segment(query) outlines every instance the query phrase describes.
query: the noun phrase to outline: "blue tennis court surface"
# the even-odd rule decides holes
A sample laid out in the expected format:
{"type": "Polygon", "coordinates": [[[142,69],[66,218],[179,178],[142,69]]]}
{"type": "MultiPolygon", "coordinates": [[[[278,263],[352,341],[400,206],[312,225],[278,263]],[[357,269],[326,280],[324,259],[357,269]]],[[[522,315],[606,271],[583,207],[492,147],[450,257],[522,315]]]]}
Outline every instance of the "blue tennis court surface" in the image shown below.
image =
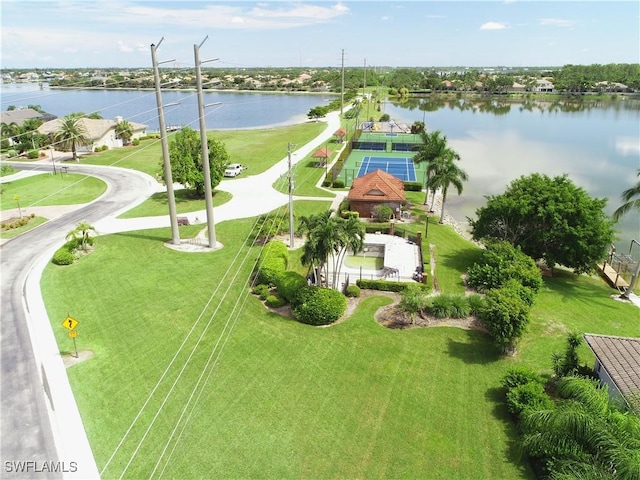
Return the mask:
{"type": "Polygon", "coordinates": [[[363,158],[359,168],[357,177],[363,176],[375,170],[380,169],[404,181],[416,181],[417,178],[414,164],[411,158],[376,157],[367,156],[363,158]]]}

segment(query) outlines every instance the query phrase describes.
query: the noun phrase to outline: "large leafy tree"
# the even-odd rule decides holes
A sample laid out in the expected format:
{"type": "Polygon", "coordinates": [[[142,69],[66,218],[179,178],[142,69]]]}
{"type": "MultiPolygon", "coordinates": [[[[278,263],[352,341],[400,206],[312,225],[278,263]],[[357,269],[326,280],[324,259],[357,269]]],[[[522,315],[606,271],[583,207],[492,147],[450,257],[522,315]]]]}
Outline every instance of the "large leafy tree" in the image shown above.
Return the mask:
{"type": "Polygon", "coordinates": [[[54,141],[57,142],[62,150],[70,150],[73,156],[73,160],[78,161],[77,152],[77,146],[85,145],[89,143],[88,133],[80,122],[81,117],[71,114],[62,118],[58,129],[54,135],[54,141]]]}
{"type": "Polygon", "coordinates": [[[591,198],[585,190],[573,184],[567,175],[551,177],[537,173],[514,180],[503,194],[487,197],[487,204],[476,211],[477,220],[469,219],[474,239],[492,239],[505,240],[520,247],[524,253],[535,259],[543,259],[551,269],[558,263],[573,269],[576,273],[589,272],[598,260],[604,256],[614,238],[613,223],[604,213],[606,199],[591,198]]]}
{"type": "MultiPolygon", "coordinates": [[[[189,127],[185,127],[175,134],[169,145],[172,177],[174,181],[183,184],[185,188],[194,190],[197,196],[204,196],[204,181],[202,161],[201,142],[199,133],[189,127]]],[[[224,144],[211,138],[207,140],[211,182],[212,189],[216,187],[223,178],[225,166],[229,163],[230,158],[224,144]]],[[[160,176],[164,181],[164,170],[161,168],[160,176]]]]}
{"type": "Polygon", "coordinates": [[[520,425],[524,433],[524,447],[528,454],[550,461],[546,464],[550,468],[549,479],[613,479],[640,480],[640,417],[631,411],[621,410],[610,398],[606,388],[602,387],[594,380],[577,377],[563,377],[558,381],[557,392],[560,398],[554,408],[525,412],[520,425]]]}
{"type": "MultiPolygon", "coordinates": [[[[621,196],[622,200],[624,203],[614,212],[613,216],[616,221],[622,216],[632,210],[640,210],[640,180],[635,185],[624,191],[621,196]]],[[[638,177],[640,177],[640,168],[637,172],[638,177]]]]}

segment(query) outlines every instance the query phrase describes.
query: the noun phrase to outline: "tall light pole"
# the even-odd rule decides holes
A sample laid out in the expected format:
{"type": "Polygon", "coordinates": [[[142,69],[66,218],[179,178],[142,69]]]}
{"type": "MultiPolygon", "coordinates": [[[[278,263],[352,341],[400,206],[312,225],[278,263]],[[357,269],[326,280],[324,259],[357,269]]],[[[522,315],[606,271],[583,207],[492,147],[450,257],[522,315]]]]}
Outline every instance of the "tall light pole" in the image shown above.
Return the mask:
{"type": "MultiPolygon", "coordinates": [[[[158,116],[160,129],[161,141],[165,179],[167,190],[167,196],[172,234],[171,244],[180,245],[180,238],[176,212],[175,199],[169,153],[167,135],[160,86],[159,65],[156,56],[156,50],[165,38],[161,38],[157,45],[151,44],[151,52],[154,75],[155,86],[158,116]]],[[[172,62],[175,60],[170,60],[161,63],[167,63],[172,62]]]]}
{"type": "Polygon", "coordinates": [[[294,185],[292,173],[292,164],[291,160],[292,150],[295,146],[294,144],[288,143],[287,156],[288,154],[288,168],[289,200],[289,220],[290,224],[289,228],[290,238],[290,248],[294,248],[294,226],[293,203],[293,195],[294,185]]]}
{"type": "Polygon", "coordinates": [[[203,177],[205,192],[205,199],[207,222],[209,245],[210,248],[215,248],[217,244],[216,239],[215,227],[213,210],[211,181],[206,128],[206,122],[204,112],[204,108],[201,73],[201,62],[199,58],[199,49],[208,38],[208,36],[198,45],[194,44],[194,53],[196,73],[196,78],[198,98],[199,118],[200,131],[202,154],[203,177]]]}

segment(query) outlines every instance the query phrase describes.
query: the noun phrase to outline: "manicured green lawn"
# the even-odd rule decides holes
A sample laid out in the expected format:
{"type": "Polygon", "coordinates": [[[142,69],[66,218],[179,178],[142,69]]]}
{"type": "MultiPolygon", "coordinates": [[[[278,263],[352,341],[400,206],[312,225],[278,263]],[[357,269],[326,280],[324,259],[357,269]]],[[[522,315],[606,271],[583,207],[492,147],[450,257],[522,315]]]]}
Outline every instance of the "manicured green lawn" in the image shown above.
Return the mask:
{"type": "MultiPolygon", "coordinates": [[[[252,220],[220,223],[217,234],[226,248],[207,254],[182,253],[166,248],[162,242],[171,236],[168,229],[118,234],[98,238],[96,251],[69,268],[47,266],[42,284],[52,325],[62,350],[71,351],[72,345],[59,323],[68,314],[79,320],[78,348],[95,351],[95,357],[67,370],[99,465],[102,469],[177,352],[177,358],[103,475],[106,479],[120,475],[170,390],[171,394],[126,474],[130,478],[149,476],[168,440],[167,454],[175,448],[165,475],[183,478],[533,478],[511,445],[515,433],[495,390],[507,365],[483,334],[450,328],[397,331],[382,328],[372,318],[374,311],[389,299],[374,297],[364,302],[353,317],[331,328],[313,328],[269,313],[247,290],[247,279],[258,251],[243,244],[252,220]],[[201,334],[200,346],[189,361],[189,354],[201,334]],[[194,331],[182,350],[178,349],[192,327],[194,331]],[[203,392],[195,388],[202,373],[203,392]],[[185,406],[184,421],[177,424],[185,406]]],[[[197,232],[196,227],[182,227],[182,237],[197,232]]]]}
{"type": "MultiPolygon", "coordinates": [[[[326,123],[305,123],[281,128],[250,130],[234,130],[208,131],[207,136],[224,143],[229,154],[231,163],[241,163],[249,167],[246,173],[251,175],[263,172],[287,155],[287,142],[303,145],[315,137],[326,127],[326,123]]],[[[140,142],[140,146],[130,146],[81,157],[81,163],[116,166],[138,170],[147,173],[155,178],[161,170],[162,155],[160,139],[148,139],[140,142]]],[[[171,142],[172,134],[168,134],[168,141],[171,142]]]]}
{"type": "Polygon", "coordinates": [[[4,210],[18,208],[18,203],[22,209],[34,206],[69,205],[87,203],[96,199],[106,191],[107,186],[103,181],[91,176],[76,174],[53,175],[49,174],[43,174],[23,178],[2,184],[2,192],[0,196],[0,209],[4,210]],[[16,202],[15,196],[19,197],[16,202]]]}
{"type": "MultiPolygon", "coordinates": [[[[119,218],[131,218],[166,215],[168,214],[168,205],[166,192],[159,192],[153,194],[150,198],[136,207],[122,214],[119,218]]],[[[193,198],[189,190],[183,189],[174,190],[177,213],[187,213],[206,209],[204,198],[193,198]]],[[[230,193],[223,191],[213,191],[213,206],[215,207],[223,204],[231,200],[232,196],[230,193]]]]}

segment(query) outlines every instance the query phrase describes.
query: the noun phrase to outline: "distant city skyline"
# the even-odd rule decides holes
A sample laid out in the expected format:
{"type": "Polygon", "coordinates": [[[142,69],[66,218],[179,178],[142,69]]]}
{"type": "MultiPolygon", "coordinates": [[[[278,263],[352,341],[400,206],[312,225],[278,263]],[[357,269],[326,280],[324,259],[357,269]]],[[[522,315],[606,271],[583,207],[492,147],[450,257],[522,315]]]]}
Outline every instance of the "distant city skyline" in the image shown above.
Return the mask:
{"type": "Polygon", "coordinates": [[[158,50],[159,61],[173,60],[175,67],[193,66],[193,46],[208,38],[199,51],[201,59],[219,59],[206,65],[219,68],[285,67],[317,67],[340,66],[343,49],[345,66],[406,66],[436,67],[459,66],[477,67],[502,66],[514,67],[559,66],[570,64],[640,63],[640,2],[634,1],[475,1],[299,1],[295,2],[201,1],[158,1],[124,0],[104,1],[2,0],[0,65],[4,68],[133,68],[151,66],[150,45],[164,39],[158,50]]]}

